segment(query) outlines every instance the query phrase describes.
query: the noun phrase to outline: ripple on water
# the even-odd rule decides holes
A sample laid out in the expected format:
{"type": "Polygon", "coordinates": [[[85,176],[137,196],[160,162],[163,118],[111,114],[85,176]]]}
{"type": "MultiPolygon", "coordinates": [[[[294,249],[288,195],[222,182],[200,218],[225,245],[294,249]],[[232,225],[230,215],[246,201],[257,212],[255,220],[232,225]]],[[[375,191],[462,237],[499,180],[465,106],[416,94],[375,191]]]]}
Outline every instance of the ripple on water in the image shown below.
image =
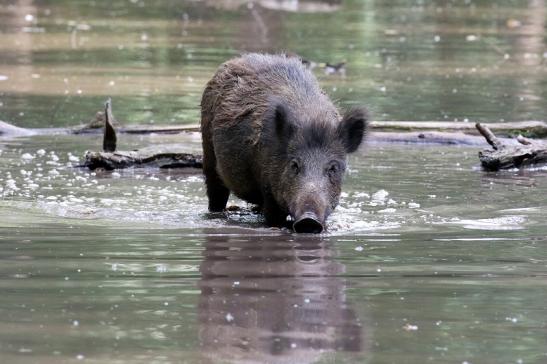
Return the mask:
{"type": "MultiPolygon", "coordinates": [[[[130,170],[96,173],[71,167],[73,155],[59,156],[53,151],[46,153],[40,150],[24,153],[22,157],[12,160],[13,167],[20,168],[21,173],[15,174],[8,173],[0,182],[2,196],[10,200],[10,204],[23,209],[35,208],[48,214],[68,218],[109,220],[115,222],[143,223],[174,227],[208,228],[234,226],[265,231],[272,231],[263,226],[263,217],[242,201],[237,199],[229,202],[230,205],[236,205],[241,208],[219,215],[208,215],[203,179],[200,175],[191,175],[173,176],[145,170],[130,170]]],[[[387,199],[389,192],[384,190],[377,191],[360,191],[342,194],[339,207],[329,219],[329,234],[392,229],[400,227],[411,205],[404,202],[400,203],[391,198],[387,199]]]]}
{"type": "MultiPolygon", "coordinates": [[[[240,228],[257,229],[264,232],[273,230],[264,227],[263,217],[244,202],[236,199],[228,203],[240,207],[221,215],[208,214],[203,179],[199,174],[131,169],[112,172],[93,172],[71,167],[75,157],[70,153],[65,154],[54,151],[34,150],[22,152],[7,149],[10,170],[21,173],[7,172],[4,177],[0,177],[0,194],[12,205],[22,209],[36,209],[50,215],[89,220],[97,219],[115,222],[142,223],[173,227],[208,228],[236,226],[240,228]]],[[[423,211],[413,211],[418,205],[412,201],[398,201],[387,190],[342,192],[339,206],[329,219],[329,234],[392,229],[400,227],[409,219],[419,219],[423,211]]]]}

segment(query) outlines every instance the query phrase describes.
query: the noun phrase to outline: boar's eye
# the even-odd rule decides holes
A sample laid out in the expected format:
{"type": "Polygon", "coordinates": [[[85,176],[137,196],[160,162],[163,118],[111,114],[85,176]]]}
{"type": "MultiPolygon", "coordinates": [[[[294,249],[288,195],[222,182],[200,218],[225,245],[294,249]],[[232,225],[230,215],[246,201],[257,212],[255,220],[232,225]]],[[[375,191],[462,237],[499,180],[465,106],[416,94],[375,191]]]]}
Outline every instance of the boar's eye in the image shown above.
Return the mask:
{"type": "Polygon", "coordinates": [[[331,161],[327,166],[327,170],[326,170],[329,177],[334,177],[338,175],[343,167],[338,161],[331,161]]]}
{"type": "Polygon", "coordinates": [[[290,169],[295,175],[299,173],[301,169],[299,162],[295,159],[294,159],[290,161],[290,169]]]}

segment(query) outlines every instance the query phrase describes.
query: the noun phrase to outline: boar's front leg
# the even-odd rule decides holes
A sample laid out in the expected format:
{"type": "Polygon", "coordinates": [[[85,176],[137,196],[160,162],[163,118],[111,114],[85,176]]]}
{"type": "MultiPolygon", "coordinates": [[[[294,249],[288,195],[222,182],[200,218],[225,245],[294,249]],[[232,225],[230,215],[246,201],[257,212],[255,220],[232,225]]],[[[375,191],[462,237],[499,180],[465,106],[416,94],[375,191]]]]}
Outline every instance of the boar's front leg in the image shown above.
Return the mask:
{"type": "Polygon", "coordinates": [[[208,204],[208,208],[210,212],[219,212],[223,211],[226,207],[230,192],[228,188],[226,188],[215,170],[205,170],[205,157],[204,160],[204,168],[206,184],[207,194],[209,202],[208,204]]]}
{"type": "Polygon", "coordinates": [[[268,190],[263,193],[263,211],[267,226],[278,227],[288,227],[287,218],[287,214],[283,212],[283,211],[275,200],[273,196],[268,190]]]}

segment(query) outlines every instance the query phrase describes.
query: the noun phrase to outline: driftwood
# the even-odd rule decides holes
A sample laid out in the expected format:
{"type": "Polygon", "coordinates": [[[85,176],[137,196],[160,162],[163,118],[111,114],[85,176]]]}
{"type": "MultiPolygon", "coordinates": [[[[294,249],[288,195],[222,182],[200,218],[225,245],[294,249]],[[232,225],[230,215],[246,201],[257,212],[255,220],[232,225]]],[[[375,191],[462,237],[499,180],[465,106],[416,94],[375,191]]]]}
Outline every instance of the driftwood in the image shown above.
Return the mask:
{"type": "Polygon", "coordinates": [[[113,125],[114,117],[113,117],[111,100],[110,99],[105,104],[104,119],[103,152],[87,152],[83,166],[93,170],[100,168],[108,170],[121,169],[135,166],[140,167],[179,168],[202,168],[202,157],[180,151],[180,145],[166,145],[150,147],[132,151],[120,151],[116,152],[117,140],[116,132],[113,125]]]}
{"type": "Polygon", "coordinates": [[[502,169],[509,169],[530,166],[547,163],[547,143],[538,141],[531,140],[522,136],[517,137],[517,143],[510,143],[500,139],[494,135],[490,128],[477,122],[476,128],[486,140],[491,145],[493,149],[487,149],[479,152],[479,157],[482,167],[489,171],[496,171],[502,169]]]}

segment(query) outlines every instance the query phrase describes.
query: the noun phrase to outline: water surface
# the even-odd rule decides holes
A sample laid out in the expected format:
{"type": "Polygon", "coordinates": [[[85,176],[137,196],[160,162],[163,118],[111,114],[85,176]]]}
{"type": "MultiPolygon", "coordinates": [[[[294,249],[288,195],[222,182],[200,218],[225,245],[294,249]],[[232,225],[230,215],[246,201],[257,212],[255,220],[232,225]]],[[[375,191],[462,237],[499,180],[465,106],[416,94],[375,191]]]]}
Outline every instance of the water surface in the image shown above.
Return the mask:
{"type": "MultiPolygon", "coordinates": [[[[513,362],[540,363],[545,361],[546,265],[546,203],[540,196],[547,192],[547,174],[543,170],[489,174],[479,170],[474,148],[370,145],[353,157],[341,205],[329,221],[329,233],[319,236],[302,236],[262,226],[262,218],[238,199],[229,202],[243,208],[226,216],[208,216],[201,175],[191,172],[139,170],[93,173],[72,167],[76,155],[100,143],[99,138],[55,137],[55,149],[42,149],[51,136],[3,141],[0,158],[2,195],[0,206],[1,292],[0,356],[7,362],[121,362],[338,362],[407,363],[438,362],[513,362]]],[[[172,137],[125,138],[126,142],[136,146],[166,142],[172,137]]],[[[181,137],[190,149],[199,148],[199,139],[192,134],[181,137]]]]}
{"type": "MultiPolygon", "coordinates": [[[[220,215],[208,215],[203,180],[199,171],[135,169],[112,172],[92,172],[75,167],[86,150],[98,150],[101,137],[60,135],[0,140],[0,362],[11,363],[371,363],[543,363],[547,362],[547,225],[547,169],[485,173],[478,168],[477,147],[368,144],[351,158],[341,203],[328,222],[329,232],[318,237],[263,227],[263,218],[238,199],[229,200],[241,209],[220,215]]],[[[314,70],[324,88],[343,108],[357,104],[369,105],[377,120],[460,120],[479,121],[545,119],[545,10],[544,1],[402,1],[256,2],[236,1],[108,1],[0,1],[0,119],[25,127],[72,126],[89,120],[109,95],[113,97],[115,115],[124,123],[195,123],[203,86],[220,62],[245,50],[293,51],[316,63],[347,61],[345,74],[326,74],[319,63],[314,70]]],[[[119,136],[119,149],[178,143],[195,153],[201,150],[199,134],[119,136]]]]}

